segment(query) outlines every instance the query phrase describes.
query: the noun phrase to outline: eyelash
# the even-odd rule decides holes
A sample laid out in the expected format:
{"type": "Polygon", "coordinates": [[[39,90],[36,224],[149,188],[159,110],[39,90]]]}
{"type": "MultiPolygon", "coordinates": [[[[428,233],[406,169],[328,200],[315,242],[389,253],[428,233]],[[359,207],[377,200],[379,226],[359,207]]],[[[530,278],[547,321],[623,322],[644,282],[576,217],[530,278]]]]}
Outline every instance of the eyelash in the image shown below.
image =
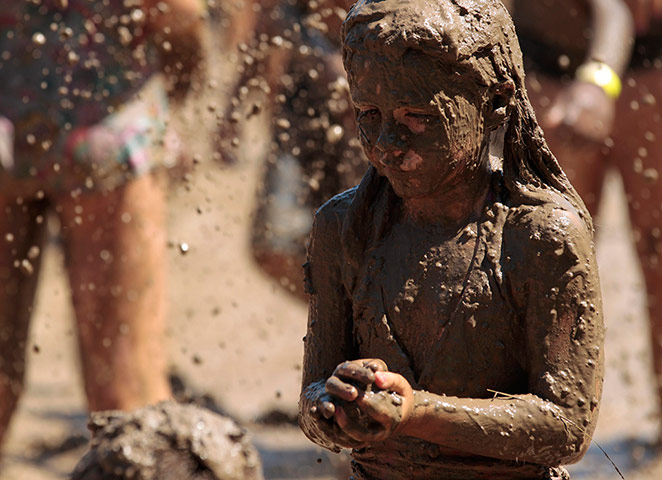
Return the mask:
{"type": "MultiPolygon", "coordinates": [[[[418,113],[409,112],[405,116],[419,120],[429,122],[433,119],[433,115],[428,114],[424,113],[418,113]]],[[[368,116],[374,116],[380,113],[377,108],[365,110],[359,112],[357,119],[360,120],[368,116]]]]}
{"type": "Polygon", "coordinates": [[[408,113],[404,116],[417,120],[415,121],[419,121],[427,123],[431,123],[434,119],[434,115],[422,113],[408,113]]]}

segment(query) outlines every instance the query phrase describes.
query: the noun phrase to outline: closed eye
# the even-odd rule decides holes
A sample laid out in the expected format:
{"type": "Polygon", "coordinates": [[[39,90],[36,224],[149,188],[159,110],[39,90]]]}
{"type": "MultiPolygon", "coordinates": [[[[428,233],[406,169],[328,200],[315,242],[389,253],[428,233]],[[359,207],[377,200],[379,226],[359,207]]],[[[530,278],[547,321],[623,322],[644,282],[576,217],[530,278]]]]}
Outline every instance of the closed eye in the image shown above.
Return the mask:
{"type": "Polygon", "coordinates": [[[405,114],[406,117],[415,119],[420,121],[421,120],[428,122],[432,121],[435,117],[435,115],[423,113],[409,112],[405,114]]]}
{"type": "Polygon", "coordinates": [[[406,126],[414,133],[419,134],[424,132],[427,126],[433,123],[434,121],[439,119],[438,115],[431,111],[415,108],[402,107],[394,111],[394,117],[397,121],[406,126]]]}

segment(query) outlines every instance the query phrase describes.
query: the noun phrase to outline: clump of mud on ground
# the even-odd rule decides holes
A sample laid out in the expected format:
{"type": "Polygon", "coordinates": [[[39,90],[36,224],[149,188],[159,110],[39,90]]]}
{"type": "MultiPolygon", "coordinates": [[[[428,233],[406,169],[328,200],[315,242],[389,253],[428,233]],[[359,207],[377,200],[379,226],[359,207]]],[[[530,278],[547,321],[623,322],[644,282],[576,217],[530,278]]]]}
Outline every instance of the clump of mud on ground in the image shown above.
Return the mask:
{"type": "Polygon", "coordinates": [[[179,404],[175,402],[163,402],[154,406],[149,406],[129,413],[114,411],[93,413],[88,426],[92,434],[90,449],[77,465],[72,475],[72,480],[263,480],[260,459],[246,432],[230,419],[213,413],[198,406],[179,404]]]}

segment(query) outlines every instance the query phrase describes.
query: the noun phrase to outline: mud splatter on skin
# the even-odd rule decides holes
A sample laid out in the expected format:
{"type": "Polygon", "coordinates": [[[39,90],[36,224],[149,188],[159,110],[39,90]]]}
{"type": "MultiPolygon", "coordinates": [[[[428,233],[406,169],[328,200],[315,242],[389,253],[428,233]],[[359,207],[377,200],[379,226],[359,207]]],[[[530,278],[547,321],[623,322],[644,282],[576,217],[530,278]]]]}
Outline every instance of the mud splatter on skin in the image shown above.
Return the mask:
{"type": "Polygon", "coordinates": [[[326,448],[352,447],[357,479],[502,478],[556,478],[566,474],[558,465],[577,461],[587,449],[597,417],[603,371],[601,303],[590,216],[545,143],[526,94],[520,54],[511,20],[502,4],[496,0],[362,1],[353,6],[343,27],[344,57],[364,151],[373,165],[359,186],[336,197],[322,207],[315,218],[306,269],[310,296],[309,325],[305,341],[304,375],[299,420],[305,435],[326,448]],[[413,414],[405,418],[402,404],[390,402],[386,392],[369,393],[369,374],[340,368],[345,360],[379,358],[413,387],[413,414]],[[374,425],[357,413],[344,429],[339,427],[337,410],[353,397],[354,407],[383,425],[376,436],[374,425]],[[402,121],[403,116],[424,124],[422,129],[402,121]]]}
{"type": "Polygon", "coordinates": [[[146,407],[130,413],[116,411],[96,413],[92,415],[89,426],[93,436],[89,451],[78,464],[72,476],[72,480],[123,480],[129,478],[140,480],[194,479],[199,480],[262,480],[261,464],[257,452],[244,431],[231,420],[196,406],[179,404],[174,402],[163,402],[157,405],[146,407]]]}

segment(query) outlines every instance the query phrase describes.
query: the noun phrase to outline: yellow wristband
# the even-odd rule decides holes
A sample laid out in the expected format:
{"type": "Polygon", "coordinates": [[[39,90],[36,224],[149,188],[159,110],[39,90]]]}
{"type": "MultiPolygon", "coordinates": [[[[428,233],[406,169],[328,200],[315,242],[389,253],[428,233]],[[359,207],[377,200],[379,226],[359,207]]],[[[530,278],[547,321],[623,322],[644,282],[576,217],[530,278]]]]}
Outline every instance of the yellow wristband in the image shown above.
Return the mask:
{"type": "Polygon", "coordinates": [[[607,95],[614,100],[618,98],[621,92],[622,86],[621,81],[619,77],[610,66],[605,63],[596,61],[591,61],[580,66],[576,71],[575,77],[581,81],[594,84],[602,88],[607,95]]]}

